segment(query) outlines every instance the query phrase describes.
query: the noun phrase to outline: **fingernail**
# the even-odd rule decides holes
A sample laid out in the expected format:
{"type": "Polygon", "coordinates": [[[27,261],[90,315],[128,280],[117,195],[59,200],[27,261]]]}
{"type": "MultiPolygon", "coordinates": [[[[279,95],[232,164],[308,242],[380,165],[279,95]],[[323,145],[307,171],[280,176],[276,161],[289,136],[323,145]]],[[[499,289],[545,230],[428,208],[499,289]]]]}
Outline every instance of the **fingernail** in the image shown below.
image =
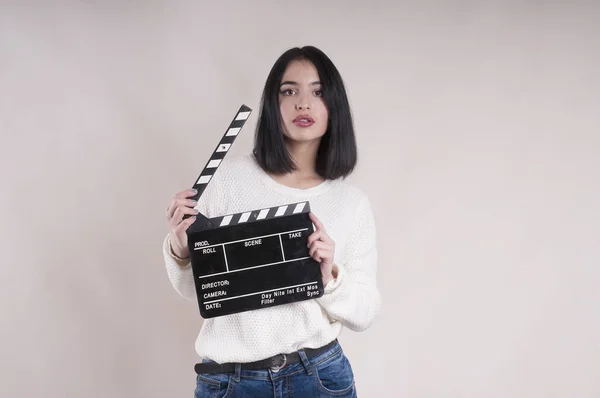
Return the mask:
{"type": "Polygon", "coordinates": [[[191,190],[194,194],[198,193],[197,189],[191,189],[191,190]]]}
{"type": "Polygon", "coordinates": [[[196,200],[192,200],[192,204],[193,206],[197,205],[198,202],[196,200]]]}

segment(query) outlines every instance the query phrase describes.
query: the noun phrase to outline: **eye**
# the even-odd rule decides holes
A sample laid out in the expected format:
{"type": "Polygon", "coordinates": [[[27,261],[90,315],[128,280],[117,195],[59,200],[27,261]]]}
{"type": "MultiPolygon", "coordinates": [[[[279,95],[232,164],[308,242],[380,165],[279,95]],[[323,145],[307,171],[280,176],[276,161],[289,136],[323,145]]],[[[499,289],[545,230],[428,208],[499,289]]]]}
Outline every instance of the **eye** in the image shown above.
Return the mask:
{"type": "Polygon", "coordinates": [[[321,90],[317,90],[316,89],[315,94],[318,97],[322,97],[323,95],[323,91],[321,90]]]}
{"type": "Polygon", "coordinates": [[[293,95],[294,91],[295,90],[289,89],[284,89],[280,91],[282,95],[287,96],[293,95]]]}

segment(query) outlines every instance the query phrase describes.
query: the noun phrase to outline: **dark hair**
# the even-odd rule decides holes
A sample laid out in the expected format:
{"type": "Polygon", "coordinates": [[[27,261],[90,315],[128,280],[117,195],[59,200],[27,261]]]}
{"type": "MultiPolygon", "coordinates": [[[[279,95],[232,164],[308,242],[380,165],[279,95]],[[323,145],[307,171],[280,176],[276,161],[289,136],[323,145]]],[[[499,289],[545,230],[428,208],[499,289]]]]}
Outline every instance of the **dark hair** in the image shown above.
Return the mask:
{"type": "Polygon", "coordinates": [[[316,172],[326,179],[335,179],[348,176],[353,170],[357,162],[357,149],[351,111],[343,81],[337,69],[330,59],[320,50],[312,46],[292,48],[283,53],[274,64],[268,76],[263,90],[259,114],[255,134],[253,153],[259,165],[264,171],[276,174],[287,173],[297,168],[290,156],[285,145],[279,102],[279,93],[281,80],[289,63],[296,60],[305,60],[311,62],[318,72],[322,85],[322,95],[329,114],[327,129],[321,140],[317,155],[316,172]]]}

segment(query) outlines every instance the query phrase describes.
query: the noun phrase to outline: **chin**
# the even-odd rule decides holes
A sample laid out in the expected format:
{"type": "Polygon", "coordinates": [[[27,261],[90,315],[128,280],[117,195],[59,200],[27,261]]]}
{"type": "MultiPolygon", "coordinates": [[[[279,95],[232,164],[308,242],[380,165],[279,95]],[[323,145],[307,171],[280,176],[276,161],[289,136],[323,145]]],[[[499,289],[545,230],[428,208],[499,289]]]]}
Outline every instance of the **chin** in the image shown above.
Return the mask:
{"type": "Polygon", "coordinates": [[[294,135],[287,135],[285,136],[287,140],[294,142],[303,143],[301,142],[309,143],[307,142],[319,141],[322,137],[322,135],[298,135],[292,134],[294,135]]]}
{"type": "Polygon", "coordinates": [[[316,131],[311,128],[303,128],[299,129],[294,126],[294,127],[291,131],[291,133],[286,131],[285,136],[286,138],[292,141],[299,142],[309,142],[317,140],[320,140],[323,136],[325,132],[316,131]]]}

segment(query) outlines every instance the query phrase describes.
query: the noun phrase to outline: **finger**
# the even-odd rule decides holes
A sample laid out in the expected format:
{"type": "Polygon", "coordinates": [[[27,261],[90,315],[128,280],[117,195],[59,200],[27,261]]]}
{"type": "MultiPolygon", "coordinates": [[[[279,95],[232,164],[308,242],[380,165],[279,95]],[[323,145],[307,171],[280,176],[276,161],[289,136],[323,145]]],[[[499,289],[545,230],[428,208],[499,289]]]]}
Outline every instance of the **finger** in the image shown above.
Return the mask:
{"type": "Polygon", "coordinates": [[[323,255],[328,255],[332,252],[331,247],[326,244],[326,243],[318,241],[318,242],[313,243],[313,244],[309,250],[309,255],[312,257],[314,253],[318,251],[323,255]]]}
{"type": "Polygon", "coordinates": [[[189,189],[179,192],[173,196],[173,198],[171,202],[167,208],[166,213],[167,218],[170,219],[172,216],[175,209],[179,202],[179,199],[186,199],[193,196],[197,194],[197,190],[193,189],[189,189]]]}
{"type": "Polygon", "coordinates": [[[309,212],[309,216],[315,226],[316,230],[319,231],[325,231],[325,229],[323,225],[315,215],[311,212],[309,212]]]}
{"type": "Polygon", "coordinates": [[[333,242],[324,231],[320,230],[319,230],[309,235],[307,244],[308,242],[309,246],[314,241],[321,241],[331,243],[333,242]]]}
{"type": "Polygon", "coordinates": [[[171,203],[167,209],[166,214],[167,219],[171,219],[172,218],[177,207],[181,205],[183,206],[187,206],[192,208],[196,206],[197,205],[197,201],[191,199],[179,198],[174,198],[171,202],[171,203]]]}
{"type": "Polygon", "coordinates": [[[310,247],[313,243],[313,242],[317,241],[321,239],[322,232],[320,231],[315,232],[311,233],[307,239],[307,246],[310,247]]]}
{"type": "Polygon", "coordinates": [[[314,241],[309,247],[309,253],[319,248],[324,249],[330,250],[332,249],[330,245],[325,242],[321,241],[314,241]]]}
{"type": "Polygon", "coordinates": [[[308,238],[307,243],[309,248],[313,241],[317,241],[319,240],[327,243],[333,246],[334,242],[323,230],[312,233],[308,238]]]}
{"type": "Polygon", "coordinates": [[[318,254],[318,251],[315,250],[311,255],[311,256],[315,261],[320,262],[321,262],[321,259],[318,254]]]}
{"type": "Polygon", "coordinates": [[[316,260],[316,261],[321,262],[330,258],[330,254],[327,250],[321,249],[320,248],[316,250],[311,257],[316,260]]]}
{"type": "Polygon", "coordinates": [[[196,195],[199,192],[195,189],[187,189],[176,194],[175,197],[175,198],[180,199],[185,199],[196,195]]]}
{"type": "Polygon", "coordinates": [[[170,220],[170,226],[175,227],[181,223],[183,219],[184,215],[194,215],[198,214],[197,210],[190,208],[186,206],[178,206],[175,211],[172,218],[170,220]]]}
{"type": "Polygon", "coordinates": [[[172,217],[176,207],[176,199],[172,199],[167,207],[167,208],[165,212],[165,216],[169,222],[172,217]]]}
{"type": "Polygon", "coordinates": [[[195,221],[196,220],[196,216],[192,216],[179,223],[176,228],[175,226],[175,231],[176,235],[180,235],[184,233],[195,221]]]}
{"type": "Polygon", "coordinates": [[[181,222],[183,219],[185,214],[186,215],[197,215],[199,211],[195,209],[187,206],[179,205],[176,209],[174,213],[173,219],[176,219],[177,223],[181,222]]]}

